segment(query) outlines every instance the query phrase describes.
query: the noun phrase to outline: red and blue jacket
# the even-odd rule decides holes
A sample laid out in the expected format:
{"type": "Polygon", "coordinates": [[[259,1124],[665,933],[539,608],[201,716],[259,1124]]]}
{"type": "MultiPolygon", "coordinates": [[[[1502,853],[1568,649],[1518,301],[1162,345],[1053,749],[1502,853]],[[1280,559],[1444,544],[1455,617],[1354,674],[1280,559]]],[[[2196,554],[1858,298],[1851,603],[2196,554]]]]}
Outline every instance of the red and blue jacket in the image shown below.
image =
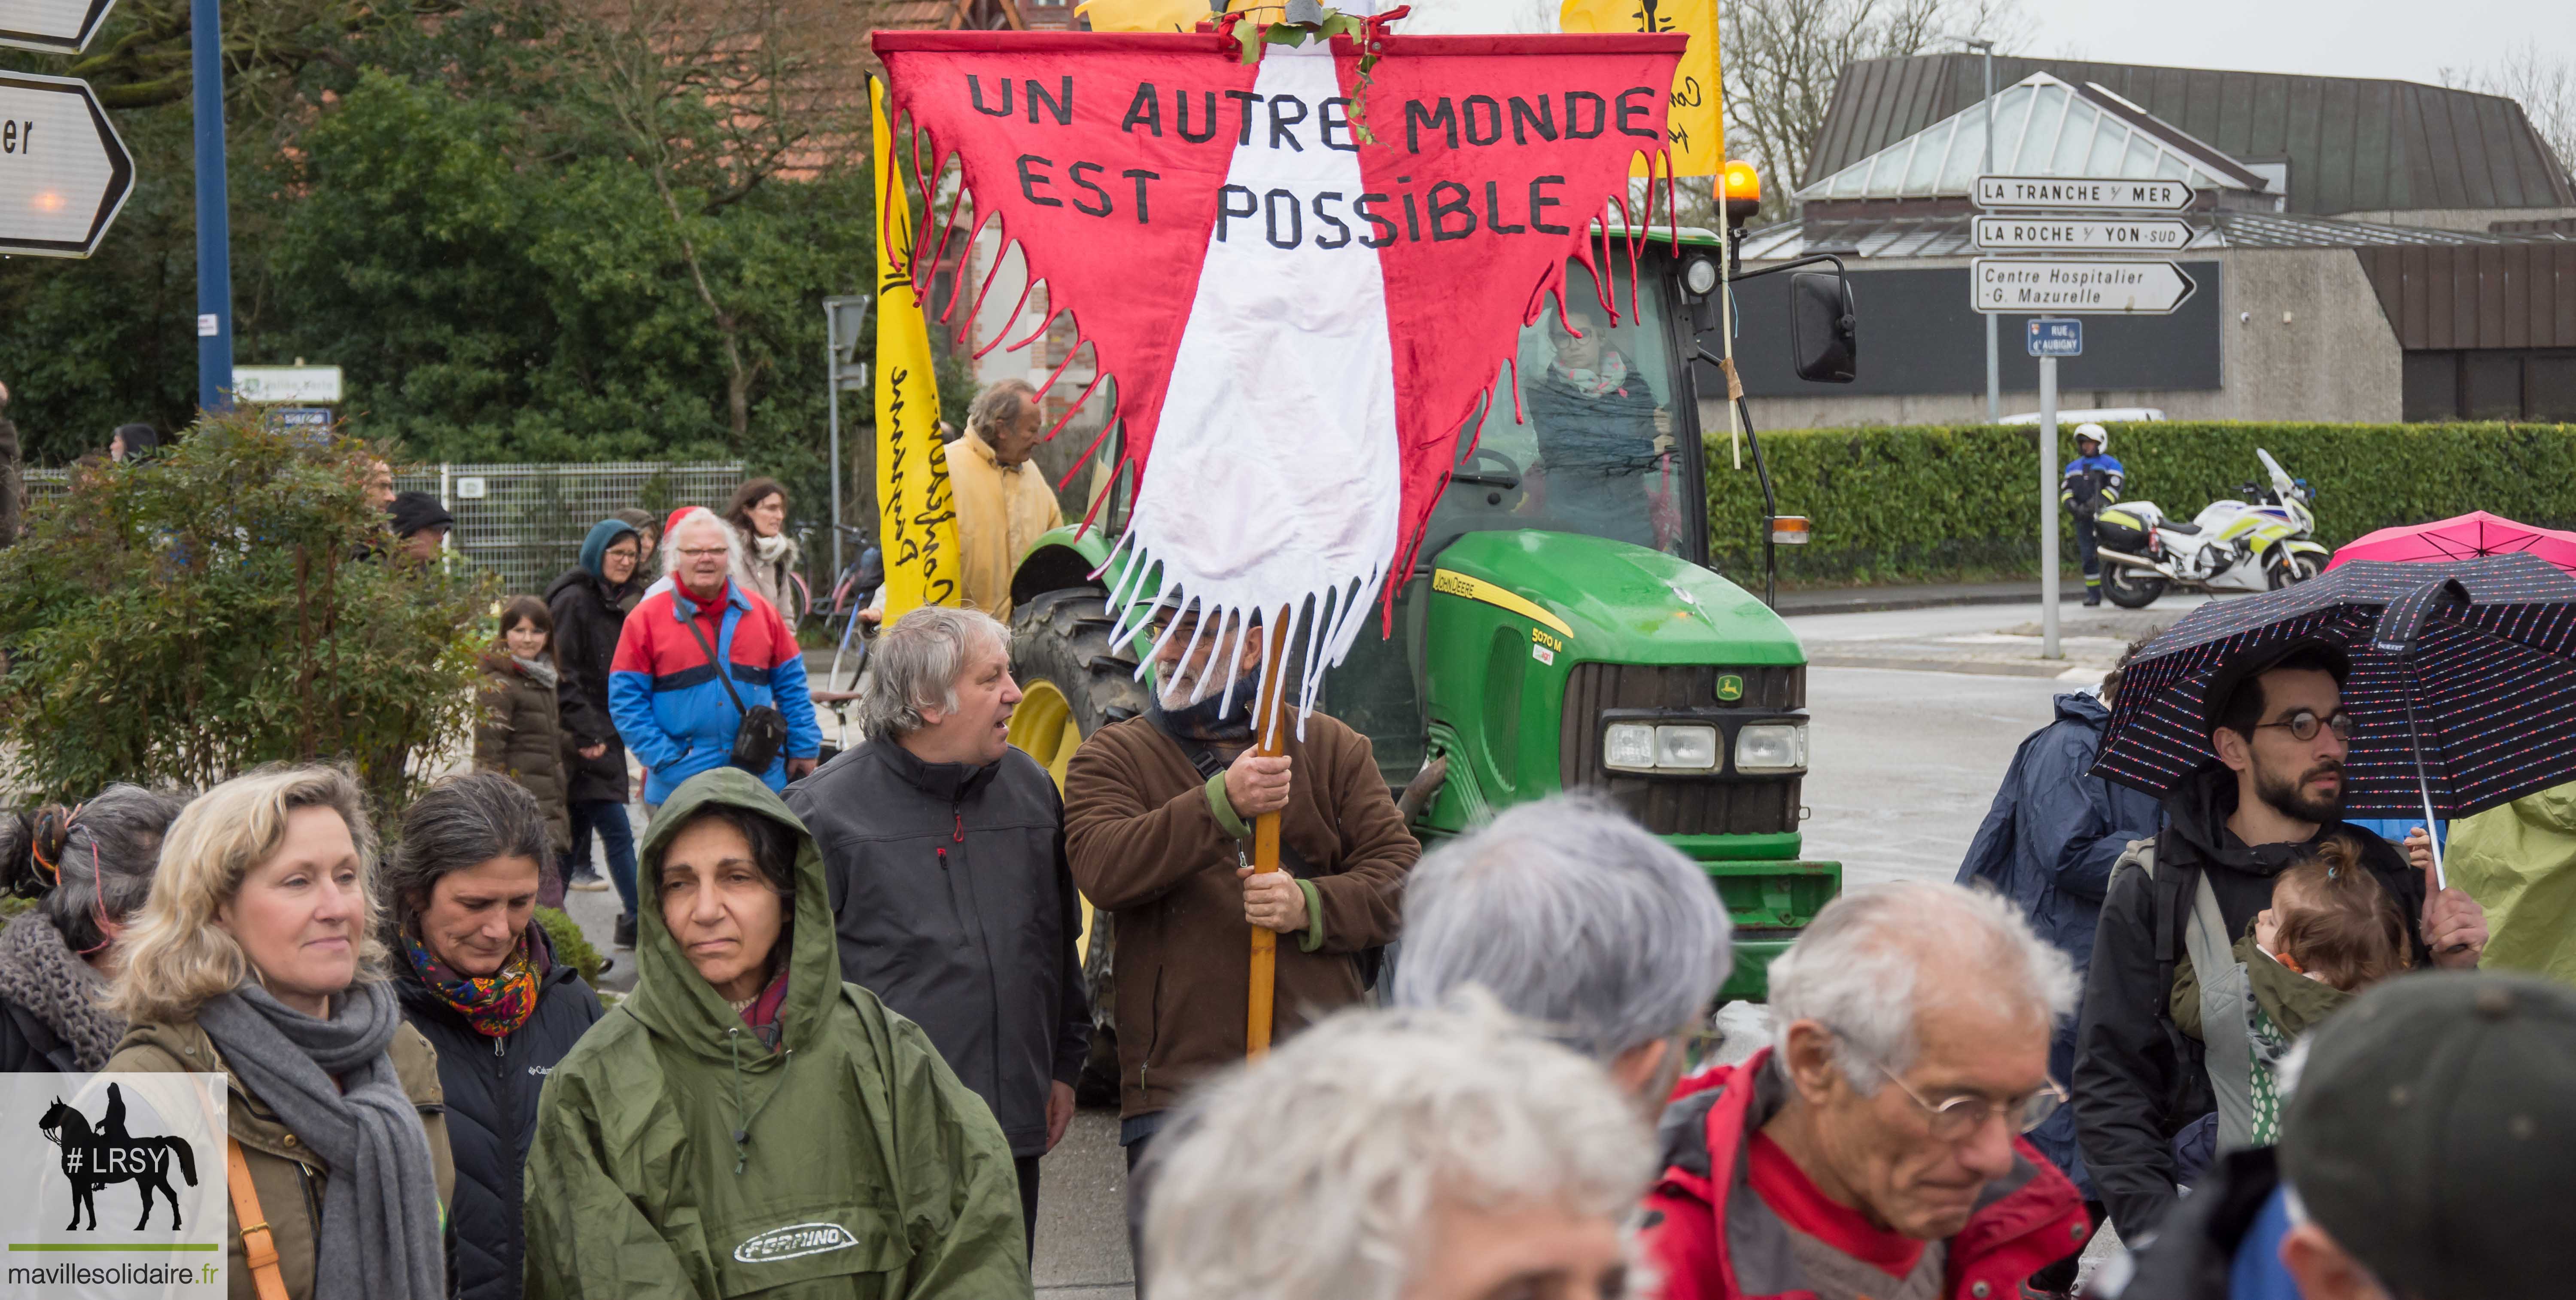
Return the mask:
{"type": "Polygon", "coordinates": [[[770,602],[728,580],[723,602],[703,607],[675,585],[647,596],[625,620],[607,683],[611,717],[626,745],[649,770],[644,803],[658,806],[688,777],[727,764],[742,716],[686,620],[692,620],[726,666],[743,709],[769,703],[785,717],[789,733],[783,752],[762,776],[773,790],[785,788],[785,759],[817,757],[821,740],[800,649],[790,629],[770,602]]]}

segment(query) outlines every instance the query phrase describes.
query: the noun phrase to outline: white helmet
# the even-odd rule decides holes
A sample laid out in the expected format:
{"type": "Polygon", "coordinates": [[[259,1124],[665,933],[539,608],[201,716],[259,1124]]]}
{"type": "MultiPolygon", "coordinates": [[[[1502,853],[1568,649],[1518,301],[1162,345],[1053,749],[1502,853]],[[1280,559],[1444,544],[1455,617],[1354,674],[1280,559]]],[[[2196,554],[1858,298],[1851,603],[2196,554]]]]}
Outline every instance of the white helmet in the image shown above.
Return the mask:
{"type": "Polygon", "coordinates": [[[2079,440],[2090,438],[2097,443],[2097,454],[2106,454],[2108,449],[2107,434],[2101,424],[2088,422],[2078,425],[2074,432],[2075,438],[2079,440]]]}

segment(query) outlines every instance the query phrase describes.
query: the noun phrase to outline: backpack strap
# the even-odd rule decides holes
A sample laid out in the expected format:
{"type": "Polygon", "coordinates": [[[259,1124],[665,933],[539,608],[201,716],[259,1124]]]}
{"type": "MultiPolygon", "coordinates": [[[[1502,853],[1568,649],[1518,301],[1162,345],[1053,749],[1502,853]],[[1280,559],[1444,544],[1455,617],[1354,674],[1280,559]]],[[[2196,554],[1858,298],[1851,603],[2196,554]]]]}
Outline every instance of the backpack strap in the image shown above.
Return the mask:
{"type": "Polygon", "coordinates": [[[242,1148],[237,1141],[228,1136],[225,1141],[229,1191],[239,1228],[247,1266],[251,1271],[258,1300],[288,1300],[272,1230],[262,1210],[242,1148]]]}

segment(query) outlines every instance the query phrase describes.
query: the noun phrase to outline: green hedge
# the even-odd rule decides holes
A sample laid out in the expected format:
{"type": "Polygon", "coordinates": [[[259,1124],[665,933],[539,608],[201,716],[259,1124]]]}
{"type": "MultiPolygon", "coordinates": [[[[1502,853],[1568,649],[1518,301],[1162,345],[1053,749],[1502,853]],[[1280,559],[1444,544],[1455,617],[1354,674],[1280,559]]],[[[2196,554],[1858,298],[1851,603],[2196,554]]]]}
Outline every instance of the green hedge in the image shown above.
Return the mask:
{"type": "MultiPolygon", "coordinates": [[[[2383,526],[2428,521],[2480,509],[2536,525],[2576,528],[2576,425],[2484,424],[2362,425],[2210,422],[2109,425],[2112,453],[2127,469],[2127,498],[2152,501],[2182,520],[2264,474],[2254,450],[2260,446],[2313,486],[2320,541],[2331,547],[2383,526]]],[[[2035,575],[2038,474],[2035,428],[1917,426],[1792,430],[1761,435],[1781,512],[1812,518],[1811,544],[1781,548],[1780,579],[1787,587],[2008,578],[2035,575]]],[[[1761,496],[1748,452],[1741,472],[1731,467],[1724,429],[1708,435],[1712,561],[1729,575],[1759,577],[1761,496]]],[[[2071,435],[2061,429],[2060,465],[2075,455],[2071,435]]]]}

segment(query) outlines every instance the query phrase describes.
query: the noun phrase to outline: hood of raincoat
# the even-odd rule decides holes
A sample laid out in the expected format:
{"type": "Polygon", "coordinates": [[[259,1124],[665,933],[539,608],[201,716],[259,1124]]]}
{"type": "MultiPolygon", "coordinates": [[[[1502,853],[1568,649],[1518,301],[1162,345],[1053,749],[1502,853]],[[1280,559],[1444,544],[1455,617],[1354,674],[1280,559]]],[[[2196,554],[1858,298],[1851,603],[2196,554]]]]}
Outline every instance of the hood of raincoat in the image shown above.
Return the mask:
{"type": "MultiPolygon", "coordinates": [[[[579,552],[579,565],[594,577],[604,580],[604,557],[606,550],[624,535],[638,535],[640,548],[640,533],[635,527],[622,520],[612,518],[599,521],[589,531],[579,552]]],[[[637,571],[643,567],[642,558],[639,554],[637,571]]]]}
{"type": "MultiPolygon", "coordinates": [[[[640,973],[637,989],[623,1005],[657,1036],[709,1061],[733,1062],[739,1047],[730,1032],[746,1028],[724,997],[697,972],[666,927],[660,910],[659,867],[671,840],[700,811],[716,804],[744,809],[791,829],[796,845],[791,922],[782,935],[789,944],[787,994],[780,1012],[781,1047],[791,1052],[810,1043],[831,1003],[841,996],[841,969],[821,858],[805,826],[761,779],[728,765],[703,772],[682,783],[654,815],[639,850],[637,951],[640,973]]],[[[763,1053],[759,1062],[744,1054],[742,1068],[756,1069],[774,1059],[763,1053]]]]}

